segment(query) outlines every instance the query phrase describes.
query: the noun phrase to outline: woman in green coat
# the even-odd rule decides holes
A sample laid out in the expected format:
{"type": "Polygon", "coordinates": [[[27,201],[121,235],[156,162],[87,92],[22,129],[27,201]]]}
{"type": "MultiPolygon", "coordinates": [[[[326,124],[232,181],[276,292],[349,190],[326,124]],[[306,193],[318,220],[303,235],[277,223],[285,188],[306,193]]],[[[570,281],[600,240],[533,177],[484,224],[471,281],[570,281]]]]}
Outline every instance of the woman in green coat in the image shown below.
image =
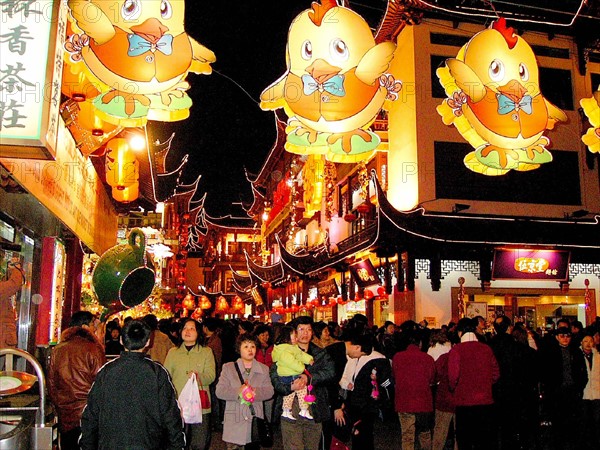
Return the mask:
{"type": "MultiPolygon", "coordinates": [[[[214,355],[209,347],[204,346],[204,337],[201,326],[195,319],[186,319],[183,323],[180,335],[182,342],[179,346],[171,349],[167,355],[164,365],[171,375],[178,397],[190,376],[195,372],[200,389],[208,392],[208,387],[215,379],[216,375],[214,355]]],[[[203,413],[202,423],[196,424],[185,424],[187,449],[192,450],[204,450],[209,448],[210,428],[210,405],[202,405],[203,413]]],[[[201,398],[211,398],[208,395],[201,398]]]]}

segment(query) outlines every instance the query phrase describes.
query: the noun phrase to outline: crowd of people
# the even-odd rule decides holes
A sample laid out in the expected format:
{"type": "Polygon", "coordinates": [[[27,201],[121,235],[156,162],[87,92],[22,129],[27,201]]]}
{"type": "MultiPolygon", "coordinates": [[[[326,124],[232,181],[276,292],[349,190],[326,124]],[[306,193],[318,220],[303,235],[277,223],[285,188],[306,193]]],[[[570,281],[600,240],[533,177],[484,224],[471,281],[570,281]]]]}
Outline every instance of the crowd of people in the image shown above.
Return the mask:
{"type": "Polygon", "coordinates": [[[401,428],[402,449],[441,450],[453,445],[455,449],[511,450],[540,448],[540,435],[548,432],[554,449],[600,449],[600,318],[586,329],[578,321],[559,320],[554,329],[542,335],[502,315],[489,324],[482,318],[464,318],[435,330],[423,322],[386,323],[380,328],[370,326],[365,315],[357,314],[343,324],[316,322],[304,315],[288,323],[267,324],[251,320],[205,318],[200,322],[190,318],[159,321],[152,315],[120,324],[117,320],[105,324],[105,336],[98,340],[97,321],[90,312],[75,312],[58,345],[52,351],[48,372],[49,395],[58,415],[61,449],[209,449],[218,430],[227,449],[257,449],[261,446],[252,435],[252,416],[265,418],[279,428],[284,449],[329,449],[336,442],[343,442],[355,449],[374,449],[375,424],[380,420],[401,428]],[[196,377],[201,394],[202,422],[185,424],[177,401],[192,373],[196,377]]]}

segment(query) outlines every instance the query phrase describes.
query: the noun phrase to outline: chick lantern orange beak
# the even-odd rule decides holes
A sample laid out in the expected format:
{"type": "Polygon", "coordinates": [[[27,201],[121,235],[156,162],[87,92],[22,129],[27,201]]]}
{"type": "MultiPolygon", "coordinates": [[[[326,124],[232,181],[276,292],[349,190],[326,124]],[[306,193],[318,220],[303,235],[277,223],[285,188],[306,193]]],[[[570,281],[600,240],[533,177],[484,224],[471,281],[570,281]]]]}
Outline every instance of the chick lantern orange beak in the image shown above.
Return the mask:
{"type": "Polygon", "coordinates": [[[306,72],[310,74],[318,83],[322,84],[339,73],[341,70],[341,68],[334,66],[330,64],[326,61],[322,59],[316,59],[310,66],[306,68],[306,72]]]}
{"type": "Polygon", "coordinates": [[[508,83],[504,86],[498,87],[498,91],[502,94],[511,99],[514,103],[519,103],[525,94],[527,94],[527,90],[516,80],[513,79],[508,83]]]}
{"type": "Polygon", "coordinates": [[[158,19],[154,18],[149,18],[141,24],[131,27],[131,31],[137,35],[143,38],[147,41],[151,43],[156,44],[164,34],[165,32],[169,31],[169,28],[161,23],[158,19]]]}

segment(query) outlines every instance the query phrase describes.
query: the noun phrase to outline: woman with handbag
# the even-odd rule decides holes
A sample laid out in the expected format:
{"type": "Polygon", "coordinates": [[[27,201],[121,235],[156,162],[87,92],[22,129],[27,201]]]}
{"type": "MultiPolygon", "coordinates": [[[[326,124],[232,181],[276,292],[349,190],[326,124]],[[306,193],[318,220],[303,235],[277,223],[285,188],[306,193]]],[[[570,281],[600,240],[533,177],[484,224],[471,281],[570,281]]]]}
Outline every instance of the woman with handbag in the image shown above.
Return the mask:
{"type": "MultiPolygon", "coordinates": [[[[269,368],[255,359],[257,348],[257,341],[253,335],[246,333],[239,336],[236,342],[236,349],[240,356],[239,360],[224,364],[216,388],[216,394],[218,398],[226,401],[223,440],[227,445],[228,450],[241,449],[250,450],[260,448],[259,436],[253,436],[252,429],[253,423],[260,419],[264,420],[263,401],[272,397],[274,393],[269,374],[269,368]]],[[[261,436],[262,446],[269,444],[263,440],[265,436],[261,436]]]]}
{"type": "Polygon", "coordinates": [[[177,347],[170,349],[165,360],[164,366],[170,374],[178,395],[180,395],[189,378],[195,374],[200,391],[200,398],[202,405],[202,423],[185,424],[187,450],[204,450],[209,448],[210,430],[210,414],[211,410],[208,392],[208,387],[216,378],[215,360],[212,351],[209,347],[204,346],[204,337],[201,326],[196,320],[189,318],[183,322],[180,334],[182,343],[177,347]]]}

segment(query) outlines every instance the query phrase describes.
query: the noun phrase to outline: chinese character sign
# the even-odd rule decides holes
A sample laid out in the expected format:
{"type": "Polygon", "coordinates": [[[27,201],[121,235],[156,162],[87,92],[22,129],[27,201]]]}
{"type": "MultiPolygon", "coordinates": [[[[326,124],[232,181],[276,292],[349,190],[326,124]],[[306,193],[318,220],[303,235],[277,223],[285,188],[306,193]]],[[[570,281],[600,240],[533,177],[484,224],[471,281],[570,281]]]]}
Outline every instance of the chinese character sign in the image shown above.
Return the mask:
{"type": "Polygon", "coordinates": [[[352,10],[337,5],[336,0],[322,0],[321,4],[313,1],[311,9],[303,11],[294,20],[289,29],[287,47],[287,70],[282,77],[265,89],[261,95],[261,108],[268,111],[283,108],[289,117],[285,147],[288,152],[299,154],[324,154],[329,161],[348,163],[358,162],[369,157],[380,143],[380,138],[369,128],[387,100],[395,100],[402,85],[386,72],[392,60],[396,46],[391,42],[376,43],[367,22],[352,10]]]}
{"type": "Polygon", "coordinates": [[[380,283],[380,281],[376,271],[370,259],[366,259],[354,264],[349,267],[351,273],[357,285],[361,288],[363,288],[380,283]]]}
{"type": "Polygon", "coordinates": [[[64,28],[66,21],[66,10],[61,3],[48,0],[29,1],[7,0],[0,0],[0,18],[2,25],[0,32],[0,119],[0,132],[2,136],[2,146],[0,156],[26,158],[53,158],[55,154],[60,96],[60,80],[62,68],[62,51],[57,50],[64,35],[64,28]]]}
{"type": "Polygon", "coordinates": [[[492,279],[512,279],[535,280],[550,280],[563,281],[567,279],[570,255],[569,251],[557,250],[506,249],[496,249],[494,255],[492,274],[492,279]]]}
{"type": "Polygon", "coordinates": [[[591,98],[587,98],[580,100],[580,104],[590,123],[591,127],[587,130],[586,134],[582,137],[582,141],[587,145],[589,150],[593,153],[600,153],[600,85],[591,98]]]}
{"type": "Polygon", "coordinates": [[[556,122],[568,120],[565,113],[545,99],[540,90],[538,65],[532,49],[524,39],[516,34],[512,28],[507,28],[505,20],[501,18],[490,28],[478,33],[460,49],[456,58],[446,60],[445,66],[438,69],[437,74],[448,96],[437,109],[446,125],[454,124],[458,131],[476,149],[465,157],[464,164],[471,170],[486,175],[495,176],[504,174],[511,170],[526,171],[536,169],[542,164],[552,161],[552,156],[546,148],[550,141],[544,134],[547,129],[553,129],[556,122]]]}
{"type": "Polygon", "coordinates": [[[69,0],[72,32],[64,49],[69,53],[67,74],[73,85],[67,89],[76,94],[83,94],[87,98],[92,94],[96,113],[101,119],[113,124],[129,127],[142,126],[147,120],[172,121],[188,118],[192,101],[186,92],[190,85],[185,81],[188,72],[210,74],[212,70],[210,63],[215,61],[214,53],[190,37],[184,30],[184,0],[141,1],[137,0],[121,2],[113,0],[69,0]]]}

